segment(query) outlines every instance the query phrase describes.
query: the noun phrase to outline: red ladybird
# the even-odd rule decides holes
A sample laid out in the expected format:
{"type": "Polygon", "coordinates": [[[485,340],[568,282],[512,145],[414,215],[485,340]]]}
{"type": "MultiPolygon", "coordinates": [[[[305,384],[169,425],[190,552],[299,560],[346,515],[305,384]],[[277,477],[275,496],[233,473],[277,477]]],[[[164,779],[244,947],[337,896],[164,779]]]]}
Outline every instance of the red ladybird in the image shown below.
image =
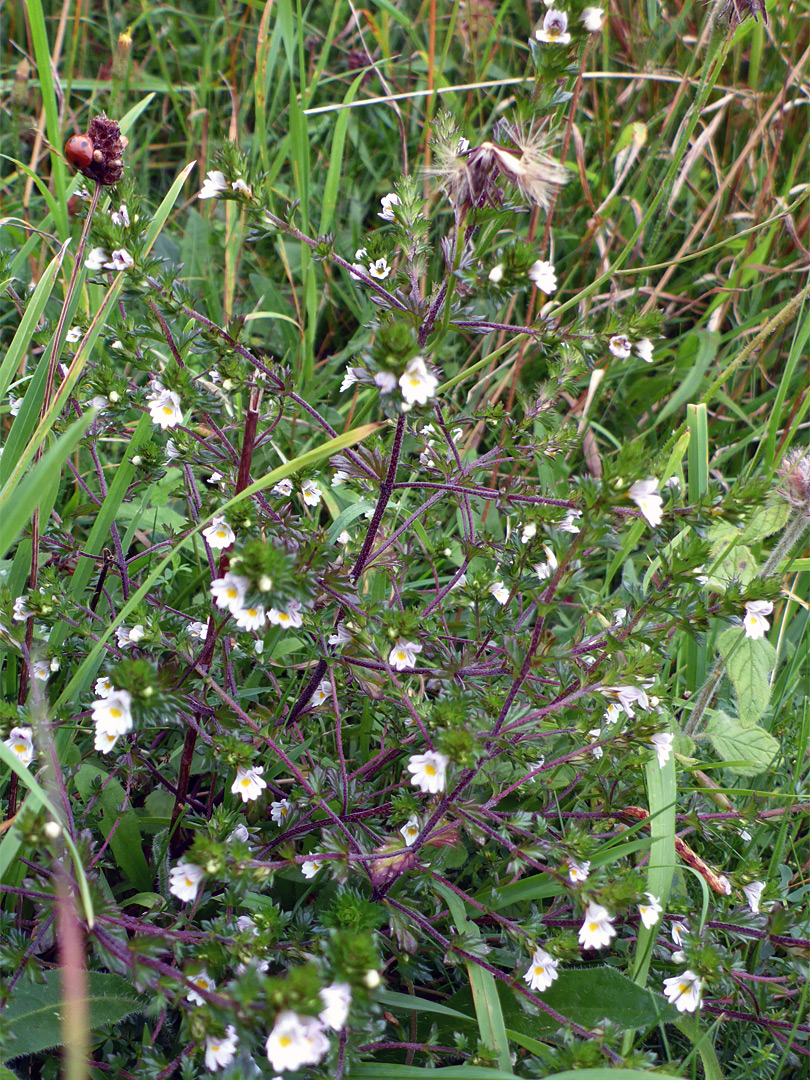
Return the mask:
{"type": "Polygon", "coordinates": [[[86,134],[78,134],[70,137],[65,145],[65,155],[69,163],[76,169],[85,169],[93,163],[94,147],[92,140],[86,134]]]}

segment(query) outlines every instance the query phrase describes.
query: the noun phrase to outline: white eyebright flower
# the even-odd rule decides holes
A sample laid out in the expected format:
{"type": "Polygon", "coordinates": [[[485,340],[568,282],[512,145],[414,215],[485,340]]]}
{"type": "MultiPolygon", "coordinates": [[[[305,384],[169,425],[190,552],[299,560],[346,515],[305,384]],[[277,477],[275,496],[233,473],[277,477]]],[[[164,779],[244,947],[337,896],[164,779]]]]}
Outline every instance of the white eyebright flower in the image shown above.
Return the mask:
{"type": "Polygon", "coordinates": [[[291,803],[287,798],[276,801],[270,803],[270,814],[271,818],[277,825],[281,826],[287,818],[291,808],[291,803]]]}
{"type": "Polygon", "coordinates": [[[271,624],[280,626],[285,629],[292,628],[299,628],[303,623],[303,617],[300,613],[301,605],[299,601],[295,600],[290,600],[286,609],[281,609],[271,608],[267,614],[267,619],[271,624]]]}
{"type": "Polygon", "coordinates": [[[68,331],[66,337],[66,343],[74,343],[80,340],[83,334],[81,327],[71,327],[68,331]]]}
{"type": "Polygon", "coordinates": [[[335,983],[320,990],[319,995],[325,1006],[318,1018],[323,1026],[338,1031],[345,1027],[352,998],[351,986],[347,983],[335,983]]]}
{"type": "Polygon", "coordinates": [[[334,646],[339,646],[345,644],[351,640],[351,635],[341,622],[341,624],[339,624],[334,633],[330,635],[327,641],[328,644],[334,646]]]}
{"type": "Polygon", "coordinates": [[[105,698],[115,691],[114,685],[108,676],[102,676],[95,681],[94,688],[95,693],[101,698],[105,698]]]}
{"type": "MultiPolygon", "coordinates": [[[[601,736],[601,728],[593,728],[588,731],[588,735],[591,736],[591,742],[596,744],[601,736]]],[[[603,757],[603,747],[599,746],[594,746],[591,752],[596,759],[598,760],[603,757]]]]}
{"type": "Polygon", "coordinates": [[[201,199],[218,198],[222,193],[227,191],[227,181],[225,176],[220,170],[213,170],[208,172],[204,180],[203,185],[197,197],[201,199]]]}
{"type": "Polygon", "coordinates": [[[509,601],[510,591],[505,585],[503,581],[497,581],[489,586],[488,591],[500,605],[504,605],[509,601]]]}
{"type": "Polygon", "coordinates": [[[312,858],[314,859],[305,860],[301,865],[301,871],[305,878],[310,879],[314,877],[322,868],[324,864],[323,860],[312,858]]]}
{"type": "Polygon", "coordinates": [[[383,220],[391,222],[395,221],[395,216],[392,207],[401,205],[400,197],[395,193],[389,193],[381,199],[382,211],[378,213],[378,217],[382,218],[383,220]]]}
{"type": "Polygon", "coordinates": [[[589,860],[585,860],[581,864],[569,858],[567,871],[569,879],[572,884],[581,883],[585,882],[588,878],[591,864],[589,860]]]}
{"type": "Polygon", "coordinates": [[[503,264],[499,263],[492,268],[488,275],[488,280],[494,284],[499,284],[503,279],[505,271],[503,264]]]}
{"type": "Polygon", "coordinates": [[[580,19],[587,31],[592,32],[597,32],[601,29],[603,22],[604,12],[602,8],[588,7],[581,12],[580,19]]]}
{"type": "Polygon", "coordinates": [[[538,260],[528,269],[528,277],[539,290],[546,294],[553,293],[558,288],[558,283],[555,271],[552,263],[542,260],[538,260]]]}
{"type": "Polygon", "coordinates": [[[368,265],[368,275],[378,280],[385,280],[390,274],[391,268],[385,257],[381,258],[368,265]]]}
{"type": "Polygon", "coordinates": [[[659,921],[662,910],[660,902],[653,894],[648,892],[644,894],[648,900],[648,904],[639,904],[639,911],[642,922],[645,928],[650,929],[659,921]]]}
{"type": "Polygon", "coordinates": [[[340,392],[343,392],[353,385],[358,382],[358,377],[354,368],[350,366],[346,367],[340,387],[340,392]]]}
{"type": "Polygon", "coordinates": [[[374,376],[373,380],[375,384],[379,389],[382,394],[388,394],[394,391],[397,385],[397,380],[394,372],[384,371],[379,371],[374,376]]]}
{"type": "Polygon", "coordinates": [[[48,660],[36,660],[31,663],[31,669],[33,677],[39,681],[47,681],[51,673],[50,664],[48,660]]]}
{"type": "Polygon", "coordinates": [[[743,886],[743,891],[751,911],[756,914],[760,909],[760,900],[765,887],[765,883],[760,881],[755,881],[743,886]]]}
{"type": "Polygon", "coordinates": [[[773,610],[773,603],[769,601],[759,601],[748,601],[745,605],[745,616],[743,622],[746,637],[752,640],[757,640],[765,636],[770,627],[767,617],[773,610]]]}
{"type": "Polygon", "coordinates": [[[549,580],[558,567],[558,561],[555,554],[545,543],[543,547],[548,562],[536,564],[533,567],[540,581],[549,580]]]}
{"type": "Polygon", "coordinates": [[[235,619],[236,625],[240,628],[248,631],[259,630],[264,627],[266,620],[266,616],[264,608],[261,604],[254,607],[246,606],[236,610],[233,614],[235,619]]]}
{"type": "Polygon", "coordinates": [[[424,792],[433,794],[445,790],[446,780],[446,770],[449,763],[449,758],[440,752],[429,751],[424,754],[411,756],[406,767],[411,774],[411,783],[424,792]]]}
{"type": "Polygon", "coordinates": [[[291,495],[293,488],[292,481],[288,478],[284,478],[274,485],[271,490],[274,493],[287,497],[291,495]]]}
{"type": "Polygon", "coordinates": [[[104,264],[105,268],[117,271],[122,271],[127,269],[134,265],[134,259],[126,249],[117,249],[112,252],[111,260],[104,264]]]}
{"type": "Polygon", "coordinates": [[[157,425],[163,430],[177,426],[182,422],[183,412],[179,395],[173,391],[164,389],[155,395],[147,398],[148,409],[153,423],[157,425]]]}
{"type": "Polygon", "coordinates": [[[234,614],[243,607],[244,600],[249,584],[248,579],[232,573],[228,571],[223,578],[216,579],[212,582],[211,591],[216,606],[222,610],[227,610],[234,614]]]}
{"type": "Polygon", "coordinates": [[[236,193],[240,193],[248,196],[252,196],[252,189],[242,178],[238,178],[231,183],[231,189],[236,193]]]}
{"type": "Polygon", "coordinates": [[[564,518],[556,527],[562,531],[572,534],[577,534],[581,531],[579,526],[575,524],[575,521],[582,517],[582,512],[576,509],[568,510],[564,518]]]}
{"type": "Polygon", "coordinates": [[[681,974],[664,980],[664,993],[670,1003],[674,1003],[679,1012],[694,1012],[700,1007],[702,988],[702,982],[699,976],[688,969],[681,974]]]}
{"type": "Polygon", "coordinates": [[[266,1042],[267,1057],[272,1069],[280,1072],[297,1070],[306,1065],[317,1065],[328,1051],[329,1042],[318,1019],[310,1016],[301,1016],[290,1010],[284,1010],[278,1014],[273,1028],[266,1042]]]}
{"type": "Polygon", "coordinates": [[[13,621],[22,622],[27,620],[33,614],[27,606],[25,596],[19,596],[14,600],[12,610],[12,617],[13,621]]]}
{"type": "Polygon", "coordinates": [[[221,549],[226,548],[235,542],[236,538],[234,531],[223,516],[217,515],[213,519],[210,525],[202,531],[202,534],[212,549],[221,549]]]}
{"type": "Polygon", "coordinates": [[[535,32],[536,39],[541,42],[564,45],[571,42],[571,34],[567,32],[568,20],[567,13],[550,8],[545,15],[542,28],[537,28],[535,32]]]}
{"type": "MultiPolygon", "coordinates": [[[[190,981],[197,987],[206,991],[213,991],[217,988],[214,981],[204,969],[194,975],[190,976],[190,981]]],[[[205,999],[195,990],[189,989],[186,994],[188,1000],[197,1005],[204,1005],[205,999]]]]}
{"type": "Polygon", "coordinates": [[[117,690],[104,697],[93,702],[91,708],[91,717],[98,731],[102,731],[111,736],[117,736],[125,734],[132,730],[133,724],[131,709],[131,694],[125,690],[117,690]]]}
{"type": "Polygon", "coordinates": [[[303,481],[301,488],[301,494],[306,505],[312,507],[317,506],[322,498],[322,493],[316,481],[311,479],[303,481]]]}
{"type": "Polygon", "coordinates": [[[145,630],[142,624],[136,624],[131,630],[121,625],[116,630],[116,638],[118,646],[122,649],[131,647],[141,641],[145,635],[145,630]]]}
{"type": "Polygon", "coordinates": [[[399,381],[403,399],[410,404],[416,403],[423,404],[427,403],[428,399],[434,396],[438,383],[437,377],[428,371],[424,359],[419,355],[409,361],[399,381]]]}
{"type": "Polygon", "coordinates": [[[595,902],[591,901],[586,910],[585,919],[579,931],[578,938],[581,945],[586,949],[597,949],[607,946],[616,934],[612,921],[612,917],[604,907],[595,902]]]}
{"type": "Polygon", "coordinates": [[[94,736],[94,749],[98,752],[104,754],[110,753],[118,742],[120,735],[108,732],[101,728],[96,728],[94,736]]]}
{"type": "Polygon", "coordinates": [[[231,792],[240,795],[244,803],[256,800],[261,797],[263,790],[267,787],[267,783],[262,779],[263,766],[257,766],[249,768],[238,767],[236,777],[231,787],[231,792]]]}
{"type": "Polygon", "coordinates": [[[171,869],[169,888],[170,892],[183,902],[189,902],[195,900],[200,884],[205,876],[203,868],[190,862],[181,861],[171,869]]]}
{"type": "Polygon", "coordinates": [[[616,687],[604,688],[603,692],[618,699],[619,703],[629,717],[633,718],[635,714],[634,709],[635,705],[645,710],[649,710],[650,702],[647,693],[643,688],[628,686],[620,686],[616,687]]]}
{"type": "Polygon", "coordinates": [[[628,492],[628,496],[639,508],[644,517],[652,527],[657,527],[661,522],[663,515],[663,498],[657,493],[658,483],[657,477],[638,481],[632,484],[628,492]]]}
{"type": "Polygon", "coordinates": [[[681,922],[673,922],[671,926],[671,938],[674,944],[680,948],[682,948],[684,936],[687,932],[687,926],[681,922]]]}
{"type": "Polygon", "coordinates": [[[658,764],[662,769],[671,756],[674,734],[667,732],[657,733],[651,737],[650,741],[657,754],[658,764]]]}
{"type": "Polygon", "coordinates": [[[32,729],[28,727],[15,727],[10,730],[9,737],[3,743],[17,758],[23,766],[28,767],[33,759],[34,751],[32,736],[32,729]]]}
{"type": "Polygon", "coordinates": [[[208,624],[200,621],[192,621],[187,628],[188,636],[194,639],[203,642],[207,639],[208,631],[208,624]]]}
{"type": "Polygon", "coordinates": [[[521,543],[526,544],[537,535],[537,527],[535,523],[530,522],[522,526],[521,537],[521,543]]]}
{"type": "Polygon", "coordinates": [[[421,830],[421,826],[417,817],[413,814],[406,823],[399,830],[404,840],[405,844],[409,847],[413,845],[421,830]]]}
{"type": "Polygon", "coordinates": [[[629,357],[632,349],[632,345],[629,338],[625,334],[615,335],[609,339],[608,346],[611,353],[618,358],[623,359],[629,357]]]}
{"type": "Polygon", "coordinates": [[[523,977],[531,990],[541,992],[547,990],[558,977],[558,970],[559,961],[544,950],[538,947],[533,954],[530,965],[523,977]]]}
{"type": "Polygon", "coordinates": [[[638,356],[646,363],[652,363],[653,359],[653,345],[651,340],[647,338],[643,338],[634,343],[634,348],[638,356]]]}
{"type": "Polygon", "coordinates": [[[130,218],[126,204],[122,203],[120,207],[117,211],[110,211],[111,222],[116,226],[128,228],[130,227],[130,218]]]}
{"type": "Polygon", "coordinates": [[[238,1042],[234,1025],[228,1025],[224,1036],[206,1036],[205,1045],[205,1067],[210,1071],[215,1071],[229,1065],[235,1055],[238,1042]]]}
{"type": "Polygon", "coordinates": [[[400,671],[415,667],[416,663],[416,657],[422,650],[422,645],[405,639],[399,638],[389,654],[388,661],[389,665],[396,670],[400,671]]]}
{"type": "Polygon", "coordinates": [[[348,531],[344,529],[336,538],[336,543],[340,544],[341,546],[345,546],[349,544],[351,540],[351,537],[348,531]]]}
{"type": "Polygon", "coordinates": [[[320,681],[313,694],[310,703],[313,707],[319,707],[332,699],[330,680],[326,678],[320,681]]]}
{"type": "Polygon", "coordinates": [[[104,248],[96,247],[89,252],[85,260],[85,268],[90,271],[96,271],[104,268],[109,259],[109,255],[104,248]]]}

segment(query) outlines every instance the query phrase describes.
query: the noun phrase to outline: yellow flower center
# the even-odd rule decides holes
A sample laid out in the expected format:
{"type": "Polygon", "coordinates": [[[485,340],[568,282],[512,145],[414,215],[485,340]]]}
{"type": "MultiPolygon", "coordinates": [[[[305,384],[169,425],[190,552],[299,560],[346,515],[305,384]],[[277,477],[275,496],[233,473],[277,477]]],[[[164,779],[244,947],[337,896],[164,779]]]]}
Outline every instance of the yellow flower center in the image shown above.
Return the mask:
{"type": "Polygon", "coordinates": [[[292,1038],[288,1035],[282,1035],[279,1039],[279,1044],[282,1048],[286,1048],[292,1044],[292,1038]]]}
{"type": "Polygon", "coordinates": [[[110,709],[110,714],[111,718],[116,719],[120,719],[123,715],[123,711],[113,705],[110,709]]]}
{"type": "Polygon", "coordinates": [[[436,775],[436,768],[431,764],[426,764],[425,767],[425,772],[428,776],[432,776],[436,775]]]}

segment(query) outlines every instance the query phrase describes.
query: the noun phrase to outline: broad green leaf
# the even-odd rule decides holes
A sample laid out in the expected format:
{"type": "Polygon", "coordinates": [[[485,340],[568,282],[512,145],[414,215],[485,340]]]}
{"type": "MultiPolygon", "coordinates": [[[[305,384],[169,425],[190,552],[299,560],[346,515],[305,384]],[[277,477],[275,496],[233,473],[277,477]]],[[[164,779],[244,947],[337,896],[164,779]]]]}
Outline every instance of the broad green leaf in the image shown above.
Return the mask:
{"type": "MultiPolygon", "coordinates": [[[[8,1041],[5,1060],[10,1061],[17,1057],[35,1053],[62,1045],[61,1014],[62,1005],[60,972],[56,969],[47,973],[43,984],[34,985],[23,983],[17,985],[11,998],[1,1015],[5,1026],[14,1037],[8,1041]]],[[[94,1029],[117,1023],[143,1008],[144,1004],[127,981],[118,975],[92,971],[87,973],[89,1024],[94,1029]]]]}
{"type": "Polygon", "coordinates": [[[718,638],[717,647],[726,664],[726,672],[733,685],[737,699],[739,721],[744,727],[756,723],[766,711],[770,698],[770,677],[776,662],[775,648],[764,638],[755,640],[746,636],[743,627],[730,627],[718,638]]]}
{"type": "Polygon", "coordinates": [[[785,501],[780,501],[767,506],[757,513],[746,526],[742,534],[741,541],[744,545],[755,543],[777,532],[785,526],[790,512],[789,504],[785,501]]]}
{"type": "Polygon", "coordinates": [[[755,777],[767,770],[780,750],[779,742],[759,726],[742,726],[738,720],[719,710],[712,713],[706,727],[706,731],[718,756],[731,773],[745,777],[755,777]]]}
{"type": "MultiPolygon", "coordinates": [[[[634,983],[614,967],[600,966],[585,968],[574,968],[559,972],[558,979],[540,996],[544,1004],[568,1019],[586,1028],[596,1027],[608,1020],[624,1030],[642,1029],[655,1025],[669,1008],[663,998],[634,983]]],[[[531,1014],[524,1011],[513,992],[502,983],[498,988],[506,1026],[523,1034],[540,1039],[559,1028],[559,1021],[542,1012],[531,1014]]],[[[448,999],[447,1006],[462,1012],[470,1012],[471,1004],[469,992],[465,989],[448,999]]]]}
{"type": "MultiPolygon", "coordinates": [[[[428,1074],[420,1066],[414,1066],[380,1063],[364,1063],[352,1066],[352,1077],[357,1077],[363,1080],[424,1080],[428,1074]]],[[[431,1079],[435,1077],[446,1077],[450,1080],[514,1080],[514,1074],[497,1069],[467,1065],[458,1065],[441,1068],[431,1069],[429,1075],[431,1079]]],[[[649,1075],[645,1075],[644,1080],[650,1080],[649,1075]]]]}
{"type": "Polygon", "coordinates": [[[743,545],[737,544],[713,566],[708,576],[707,586],[719,592],[724,592],[732,580],[739,581],[742,585],[746,585],[752,581],[757,573],[757,563],[750,550],[743,545]]]}

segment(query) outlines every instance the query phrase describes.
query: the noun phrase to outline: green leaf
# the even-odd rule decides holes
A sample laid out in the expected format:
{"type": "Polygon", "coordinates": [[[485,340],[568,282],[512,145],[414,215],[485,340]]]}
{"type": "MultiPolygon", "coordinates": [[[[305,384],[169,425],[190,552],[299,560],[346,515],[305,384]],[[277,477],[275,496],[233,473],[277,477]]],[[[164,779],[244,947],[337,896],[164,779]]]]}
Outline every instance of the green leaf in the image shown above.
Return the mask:
{"type": "Polygon", "coordinates": [[[0,557],[4,556],[33,514],[35,507],[45,499],[50,488],[50,479],[59,474],[63,463],[72,452],[95,417],[95,410],[89,409],[82,418],[70,427],[54,444],[28,474],[18,482],[8,481],[1,494],[7,503],[2,513],[2,525],[0,529],[0,557]]]}
{"type": "Polygon", "coordinates": [[[765,507],[752,518],[743,531],[741,539],[742,543],[747,544],[755,543],[781,530],[787,522],[790,510],[789,504],[784,500],[765,507]]]}
{"type": "Polygon", "coordinates": [[[729,771],[736,775],[746,777],[754,777],[767,770],[780,750],[779,742],[759,726],[744,726],[736,719],[719,710],[712,712],[706,727],[706,731],[718,756],[729,771]]]}
{"type": "Polygon", "coordinates": [[[105,771],[85,763],[76,775],[76,785],[83,798],[87,801],[94,777],[100,777],[104,783],[100,798],[104,813],[100,829],[106,840],[112,832],[110,847],[116,863],[121,870],[128,884],[139,892],[147,892],[152,888],[154,876],[144,856],[138,817],[133,809],[128,809],[122,814],[119,809],[124,803],[126,796],[122,785],[115,777],[111,778],[105,771]]]}
{"type": "Polygon", "coordinates": [[[390,1009],[409,1012],[418,1011],[418,1013],[433,1013],[468,1023],[472,1022],[472,1018],[466,1014],[450,1008],[437,1002],[411,995],[390,991],[377,992],[376,1001],[390,1009]]]}
{"type": "MultiPolygon", "coordinates": [[[[364,1080],[425,1080],[426,1070],[418,1066],[388,1064],[364,1063],[352,1066],[352,1077],[358,1077],[364,1080]]],[[[514,1080],[514,1074],[491,1068],[478,1066],[463,1065],[430,1069],[430,1077],[446,1077],[455,1080],[514,1080]]],[[[649,1075],[645,1075],[644,1080],[649,1080],[649,1075]]]]}
{"type": "Polygon", "coordinates": [[[765,638],[755,640],[745,636],[744,627],[730,627],[718,638],[717,647],[726,664],[726,671],[733,685],[737,699],[739,721],[744,726],[754,725],[767,709],[771,694],[770,677],[776,663],[776,650],[765,638]]]}
{"type": "MultiPolygon", "coordinates": [[[[18,984],[11,999],[3,1011],[2,1019],[14,1038],[7,1046],[5,1061],[63,1045],[61,1025],[62,989],[59,970],[46,972],[44,983],[38,985],[18,984]]],[[[87,973],[89,1026],[94,1029],[117,1023],[134,1013],[142,1010],[144,1005],[129,983],[118,975],[91,971],[87,973]]]]}
{"type": "Polygon", "coordinates": [[[746,585],[752,581],[757,573],[757,563],[750,550],[743,545],[738,545],[729,550],[711,570],[708,576],[707,587],[719,592],[724,592],[732,580],[739,581],[742,585],[746,585]]]}
{"type": "MultiPolygon", "coordinates": [[[[543,1003],[572,1021],[586,1028],[598,1027],[607,1019],[624,1030],[642,1029],[656,1025],[668,1007],[662,997],[637,985],[616,969],[607,966],[560,970],[557,980],[541,996],[543,1003]]],[[[503,984],[499,984],[498,989],[506,1027],[540,1040],[559,1027],[559,1021],[542,1012],[531,1014],[524,1011],[513,992],[503,984]]],[[[449,998],[445,1005],[461,1012],[470,1011],[471,1002],[469,992],[465,989],[449,998]]]]}
{"type": "MultiPolygon", "coordinates": [[[[499,988],[493,975],[472,961],[468,961],[466,965],[482,1042],[496,1051],[499,1066],[507,1076],[511,1075],[511,1061],[508,1038],[506,1033],[499,988]]],[[[460,934],[480,936],[480,931],[467,915],[464,903],[451,889],[437,883],[433,886],[445,900],[460,934]]]]}

